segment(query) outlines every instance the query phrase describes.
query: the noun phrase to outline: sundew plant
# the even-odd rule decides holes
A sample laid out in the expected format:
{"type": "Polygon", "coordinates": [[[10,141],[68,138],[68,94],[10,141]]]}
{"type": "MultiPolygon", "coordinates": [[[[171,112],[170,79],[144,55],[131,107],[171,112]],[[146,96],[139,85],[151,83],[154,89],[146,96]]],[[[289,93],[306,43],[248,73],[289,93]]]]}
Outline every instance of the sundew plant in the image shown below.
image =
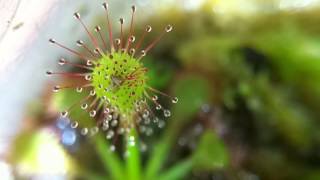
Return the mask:
{"type": "MultiPolygon", "coordinates": [[[[174,104],[178,101],[177,97],[172,97],[147,85],[148,78],[146,74],[148,70],[142,63],[143,59],[162,37],[166,33],[172,31],[172,26],[168,25],[162,34],[153,41],[146,47],[141,47],[143,41],[146,35],[152,31],[152,27],[148,25],[140,38],[136,44],[136,38],[134,34],[134,18],[136,7],[132,5],[132,13],[129,33],[128,37],[124,37],[124,18],[119,19],[121,30],[119,38],[114,38],[111,21],[109,19],[109,11],[107,2],[102,4],[106,12],[106,21],[107,23],[109,44],[107,45],[106,39],[102,33],[100,25],[95,27],[96,37],[86,26],[78,12],[74,13],[74,17],[79,21],[88,35],[94,49],[90,49],[83,40],[78,40],[76,44],[84,49],[87,53],[81,53],[65,46],[53,39],[49,39],[50,43],[54,44],[64,49],[77,56],[84,61],[84,64],[79,64],[73,63],[63,58],[59,60],[59,65],[70,65],[87,71],[79,73],[57,72],[47,71],[47,75],[59,75],[68,78],[83,78],[88,82],[85,84],[78,84],[75,86],[54,86],[53,91],[57,92],[62,89],[73,88],[80,93],[86,88],[90,89],[90,93],[85,98],[80,100],[70,107],[61,113],[61,116],[66,117],[71,113],[73,108],[79,105],[84,110],[88,111],[90,117],[99,119],[97,127],[101,127],[104,131],[108,131],[107,138],[112,138],[116,132],[121,134],[124,133],[129,133],[132,128],[137,128],[141,122],[147,124],[152,120],[162,126],[161,122],[154,114],[149,102],[152,102],[156,110],[162,110],[165,117],[169,117],[172,113],[158,102],[158,94],[170,99],[174,104]]],[[[72,127],[77,127],[77,123],[75,120],[72,127]]],[[[87,130],[83,129],[82,134],[86,134],[87,130]]]]}
{"type": "MultiPolygon", "coordinates": [[[[147,69],[143,63],[144,58],[150,51],[161,39],[164,35],[173,29],[172,25],[167,25],[161,34],[153,40],[145,47],[143,47],[145,37],[152,32],[152,27],[148,24],[140,35],[140,39],[136,39],[134,28],[134,21],[136,10],[136,6],[131,6],[131,20],[128,29],[128,33],[125,33],[125,25],[123,17],[119,19],[120,32],[117,38],[113,32],[113,25],[110,19],[108,3],[103,3],[102,7],[105,11],[105,21],[107,34],[104,34],[101,26],[96,26],[93,33],[88,28],[78,12],[74,13],[74,17],[81,25],[88,36],[89,42],[85,42],[81,40],[76,41],[76,45],[83,49],[77,50],[67,47],[55,39],[49,39],[49,42],[65,50],[79,58],[84,63],[76,63],[61,57],[58,62],[61,66],[68,65],[79,69],[79,72],[60,72],[46,71],[47,76],[56,75],[66,78],[78,78],[83,79],[85,83],[62,86],[58,85],[53,87],[53,91],[57,93],[61,90],[73,88],[77,93],[89,93],[82,99],[80,99],[68,108],[61,112],[61,117],[66,118],[72,118],[73,109],[77,106],[86,111],[95,122],[95,126],[91,127],[80,127],[79,123],[76,119],[71,122],[71,128],[80,128],[81,135],[94,135],[101,131],[105,133],[105,137],[110,140],[119,135],[123,135],[129,140],[131,144],[135,144],[135,139],[139,133],[142,134],[151,135],[153,130],[154,124],[161,128],[166,124],[160,117],[159,119],[156,111],[160,111],[163,117],[167,118],[171,116],[171,112],[159,103],[159,97],[165,98],[173,103],[177,103],[178,99],[160,91],[148,85],[147,69]]],[[[113,151],[117,147],[112,144],[113,151]]]]}

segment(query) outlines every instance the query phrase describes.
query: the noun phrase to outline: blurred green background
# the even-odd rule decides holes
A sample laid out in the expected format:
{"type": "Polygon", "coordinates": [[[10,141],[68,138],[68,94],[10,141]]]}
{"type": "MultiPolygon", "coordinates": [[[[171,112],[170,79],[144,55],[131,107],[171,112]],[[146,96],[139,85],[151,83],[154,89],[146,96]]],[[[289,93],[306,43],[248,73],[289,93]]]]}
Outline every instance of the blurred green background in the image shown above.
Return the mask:
{"type": "MultiPolygon", "coordinates": [[[[148,56],[144,62],[149,69],[150,85],[179,98],[179,103],[175,105],[166,104],[171,108],[172,118],[165,120],[164,128],[155,128],[153,135],[140,138],[137,159],[127,160],[121,151],[109,151],[110,147],[104,139],[99,136],[90,138],[82,138],[79,133],[65,128],[63,122],[57,120],[56,114],[60,106],[66,106],[80,95],[72,91],[65,91],[53,96],[49,90],[45,90],[42,97],[30,103],[25,120],[25,128],[18,134],[13,143],[8,158],[14,169],[15,177],[25,179],[41,174],[62,179],[149,179],[211,179],[215,180],[234,179],[256,180],[263,179],[306,179],[315,180],[320,179],[320,121],[320,6],[318,1],[305,0],[206,0],[197,2],[177,0],[159,3],[156,11],[136,23],[136,32],[142,32],[146,24],[151,24],[154,30],[152,34],[159,34],[167,23],[174,25],[174,31],[166,36],[148,56]],[[132,160],[134,168],[124,168],[126,162],[132,160]],[[63,140],[64,135],[68,137],[67,142],[63,140]],[[51,131],[55,132],[53,137],[51,131]]],[[[79,114],[82,122],[91,123],[90,119],[79,114]]]]}

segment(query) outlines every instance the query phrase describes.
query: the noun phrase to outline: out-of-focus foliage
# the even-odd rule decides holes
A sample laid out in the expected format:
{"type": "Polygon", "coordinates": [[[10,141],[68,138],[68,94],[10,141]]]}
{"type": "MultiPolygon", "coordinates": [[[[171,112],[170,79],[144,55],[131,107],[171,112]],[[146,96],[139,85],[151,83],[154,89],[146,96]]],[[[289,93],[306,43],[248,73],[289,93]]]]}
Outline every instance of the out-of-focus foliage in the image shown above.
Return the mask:
{"type": "MultiPolygon", "coordinates": [[[[320,135],[318,130],[320,126],[320,84],[320,30],[319,7],[289,10],[286,2],[279,6],[279,1],[220,1],[208,1],[198,10],[187,11],[178,7],[170,7],[156,13],[139,24],[152,24],[156,34],[169,22],[175,26],[173,33],[164,38],[145,61],[149,71],[150,84],[171,94],[179,97],[179,103],[171,108],[173,116],[167,120],[165,128],[156,131],[153,136],[140,139],[141,145],[147,144],[145,152],[139,154],[136,148],[131,149],[135,156],[126,159],[122,157],[122,151],[117,153],[105,153],[110,147],[102,138],[89,138],[95,143],[79,140],[84,144],[69,153],[81,164],[81,168],[94,173],[89,177],[112,177],[116,179],[120,177],[135,179],[220,179],[320,179],[320,135]],[[91,152],[92,156],[82,156],[91,152]]],[[[56,110],[79,99],[74,91],[66,91],[50,98],[56,110]]],[[[74,115],[84,123],[92,123],[79,108],[74,115]]],[[[76,176],[83,177],[82,173],[76,176]]]]}

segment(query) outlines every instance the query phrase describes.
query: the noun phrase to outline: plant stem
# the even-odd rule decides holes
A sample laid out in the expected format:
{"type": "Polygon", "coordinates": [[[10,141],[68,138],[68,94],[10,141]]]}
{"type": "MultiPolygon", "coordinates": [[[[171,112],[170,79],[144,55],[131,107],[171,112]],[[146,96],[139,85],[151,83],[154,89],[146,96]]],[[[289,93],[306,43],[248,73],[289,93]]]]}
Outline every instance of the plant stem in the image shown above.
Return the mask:
{"type": "Polygon", "coordinates": [[[135,129],[132,129],[129,135],[126,139],[126,159],[127,167],[128,179],[131,180],[141,180],[141,164],[140,155],[139,146],[137,138],[137,134],[135,129]]]}
{"type": "Polygon", "coordinates": [[[97,135],[94,139],[95,147],[98,154],[107,172],[109,172],[111,177],[116,180],[125,179],[124,170],[123,166],[120,159],[119,158],[116,154],[116,153],[110,150],[110,146],[109,145],[104,139],[101,135],[97,135]]]}

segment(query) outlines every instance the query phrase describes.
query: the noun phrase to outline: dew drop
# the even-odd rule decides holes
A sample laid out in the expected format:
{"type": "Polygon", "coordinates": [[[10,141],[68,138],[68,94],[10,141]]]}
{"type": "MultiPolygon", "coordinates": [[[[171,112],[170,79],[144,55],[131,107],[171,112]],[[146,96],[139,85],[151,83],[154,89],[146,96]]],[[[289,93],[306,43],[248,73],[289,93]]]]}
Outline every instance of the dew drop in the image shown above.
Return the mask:
{"type": "Polygon", "coordinates": [[[156,110],[161,110],[162,108],[163,107],[159,104],[156,105],[156,110]]]}
{"type": "Polygon", "coordinates": [[[134,42],[136,38],[134,37],[136,36],[131,35],[133,36],[130,36],[129,40],[130,42],[134,42]]]}
{"type": "Polygon", "coordinates": [[[165,121],[161,120],[160,122],[159,120],[158,126],[159,128],[163,128],[165,125],[165,121]]]}
{"type": "Polygon", "coordinates": [[[102,29],[101,28],[100,26],[96,26],[95,29],[96,32],[98,32],[102,29]]]}
{"type": "Polygon", "coordinates": [[[113,152],[117,149],[116,148],[115,145],[111,145],[110,147],[110,151],[113,152]]]}
{"type": "Polygon", "coordinates": [[[152,31],[152,27],[149,25],[147,25],[146,30],[146,32],[151,32],[152,31]]]}
{"type": "Polygon", "coordinates": [[[81,109],[85,110],[86,108],[87,110],[88,104],[85,103],[81,105],[81,109]]]}
{"type": "Polygon", "coordinates": [[[148,118],[150,114],[151,113],[147,110],[145,110],[143,114],[143,118],[148,118]]]}
{"type": "Polygon", "coordinates": [[[141,51],[141,55],[142,57],[146,56],[146,51],[144,50],[141,51]]]}
{"type": "Polygon", "coordinates": [[[134,136],[130,136],[128,140],[129,147],[130,146],[135,146],[135,140],[134,136]]]}
{"type": "Polygon", "coordinates": [[[106,119],[107,121],[111,121],[112,119],[112,115],[110,114],[108,115],[107,115],[106,119]]]}
{"type": "Polygon", "coordinates": [[[81,87],[77,87],[76,90],[79,94],[80,93],[83,91],[83,88],[81,87]]]}
{"type": "Polygon", "coordinates": [[[67,117],[68,113],[67,111],[63,111],[62,113],[61,111],[61,116],[63,117],[67,117]]]}
{"type": "Polygon", "coordinates": [[[150,118],[146,118],[144,122],[146,125],[150,124],[151,121],[150,118]]]}
{"type": "Polygon", "coordinates": [[[158,123],[159,122],[159,118],[157,117],[156,116],[153,120],[154,123],[158,123]]]}
{"type": "Polygon", "coordinates": [[[171,32],[173,28],[173,26],[171,25],[167,25],[165,29],[166,32],[171,32]]]}
{"type": "Polygon", "coordinates": [[[54,73],[52,71],[46,71],[46,75],[50,76],[54,73]]]}
{"type": "Polygon", "coordinates": [[[106,137],[107,139],[111,139],[114,135],[114,131],[113,130],[109,130],[107,133],[106,137]]]}
{"type": "Polygon", "coordinates": [[[70,127],[73,129],[77,128],[78,127],[78,123],[79,122],[76,121],[72,122],[70,127]]]}
{"type": "Polygon", "coordinates": [[[146,152],[147,150],[147,145],[144,143],[140,143],[140,151],[142,152],[146,152]]]}
{"type": "Polygon", "coordinates": [[[122,18],[119,19],[121,25],[122,24],[124,23],[124,19],[122,18]]]}
{"type": "Polygon", "coordinates": [[[153,133],[153,129],[151,128],[147,128],[146,133],[147,136],[151,136],[153,133]]]}
{"type": "Polygon", "coordinates": [[[166,117],[170,117],[171,115],[171,114],[170,110],[166,110],[168,109],[164,110],[164,116],[166,117]]]}
{"type": "Polygon", "coordinates": [[[105,108],[104,111],[105,115],[106,114],[110,113],[110,109],[109,108],[105,108]]]}
{"type": "Polygon", "coordinates": [[[115,41],[116,45],[120,45],[121,41],[120,39],[115,39],[115,41]]]}
{"type": "Polygon", "coordinates": [[[49,40],[50,43],[56,43],[55,39],[51,38],[49,40]]]}
{"type": "Polygon", "coordinates": [[[123,129],[122,127],[118,129],[118,134],[120,135],[124,134],[125,131],[124,128],[123,129]]]}
{"type": "Polygon", "coordinates": [[[75,11],[74,16],[76,19],[80,19],[80,13],[76,12],[75,11]]]}
{"type": "Polygon", "coordinates": [[[85,80],[90,81],[92,78],[90,74],[86,74],[88,75],[85,75],[85,80]]]}
{"type": "Polygon", "coordinates": [[[76,43],[78,47],[79,45],[79,47],[83,46],[84,42],[82,40],[78,40],[76,43]]]}
{"type": "Polygon", "coordinates": [[[118,122],[117,120],[112,120],[111,123],[112,128],[113,127],[117,126],[118,122]]]}
{"type": "Polygon", "coordinates": [[[97,93],[93,90],[91,90],[90,93],[91,96],[93,96],[97,93]]]}
{"type": "Polygon", "coordinates": [[[102,5],[103,8],[107,10],[108,10],[108,6],[109,8],[108,3],[104,2],[102,5]]]}
{"type": "Polygon", "coordinates": [[[101,52],[99,48],[95,48],[94,51],[94,53],[99,54],[101,53],[99,52],[101,52]]]}
{"type": "Polygon", "coordinates": [[[89,112],[90,117],[95,117],[96,113],[96,112],[97,111],[93,110],[89,112]]]}
{"type": "Polygon", "coordinates": [[[91,135],[94,135],[98,133],[99,132],[99,128],[97,127],[92,127],[90,131],[91,135]]]}
{"type": "Polygon", "coordinates": [[[131,54],[129,55],[134,55],[136,50],[133,48],[131,48],[129,53],[131,54]]]}
{"type": "Polygon", "coordinates": [[[53,92],[60,92],[58,91],[62,88],[61,87],[57,85],[58,86],[54,86],[53,88],[53,92]]]}
{"type": "Polygon", "coordinates": [[[104,123],[102,127],[102,129],[103,131],[107,131],[109,128],[109,124],[108,123],[104,123]]]}
{"type": "Polygon", "coordinates": [[[66,60],[64,58],[60,58],[58,62],[59,65],[62,66],[66,64],[66,60]]]}
{"type": "Polygon", "coordinates": [[[87,66],[92,66],[93,64],[91,60],[87,60],[86,62],[87,66]]]}
{"type": "Polygon", "coordinates": [[[172,98],[172,103],[176,104],[178,102],[178,98],[177,97],[173,97],[175,98],[172,98]]]}
{"type": "Polygon", "coordinates": [[[146,127],[142,125],[141,125],[139,129],[141,133],[144,133],[146,131],[146,127]]]}
{"type": "Polygon", "coordinates": [[[83,128],[80,133],[82,134],[80,135],[84,135],[84,136],[88,134],[88,129],[87,128],[83,128]]]}
{"type": "Polygon", "coordinates": [[[133,13],[134,12],[136,11],[136,6],[133,5],[131,8],[133,13]]]}
{"type": "Polygon", "coordinates": [[[155,101],[159,100],[158,99],[158,97],[159,96],[156,95],[152,96],[152,100],[155,101]]]}

